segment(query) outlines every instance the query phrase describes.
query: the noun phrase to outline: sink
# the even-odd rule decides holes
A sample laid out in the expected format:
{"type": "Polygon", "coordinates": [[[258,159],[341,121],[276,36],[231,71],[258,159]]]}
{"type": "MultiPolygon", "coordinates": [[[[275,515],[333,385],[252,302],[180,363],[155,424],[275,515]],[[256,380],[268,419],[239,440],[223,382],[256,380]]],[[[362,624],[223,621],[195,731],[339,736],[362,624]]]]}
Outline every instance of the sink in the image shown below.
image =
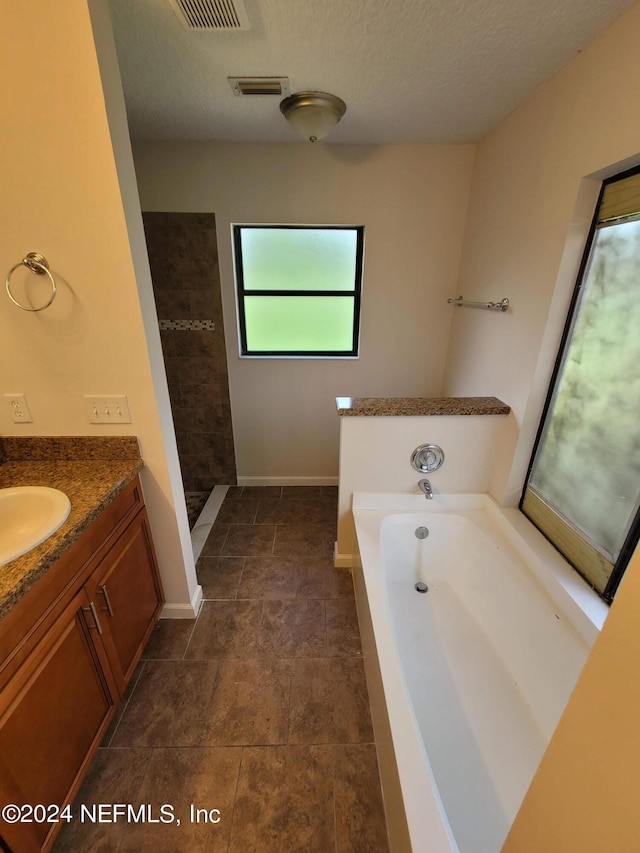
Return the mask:
{"type": "Polygon", "coordinates": [[[68,496],[58,489],[40,486],[24,486],[0,489],[0,566],[5,564],[26,553],[44,541],[62,525],[69,515],[71,504],[68,496]]]}

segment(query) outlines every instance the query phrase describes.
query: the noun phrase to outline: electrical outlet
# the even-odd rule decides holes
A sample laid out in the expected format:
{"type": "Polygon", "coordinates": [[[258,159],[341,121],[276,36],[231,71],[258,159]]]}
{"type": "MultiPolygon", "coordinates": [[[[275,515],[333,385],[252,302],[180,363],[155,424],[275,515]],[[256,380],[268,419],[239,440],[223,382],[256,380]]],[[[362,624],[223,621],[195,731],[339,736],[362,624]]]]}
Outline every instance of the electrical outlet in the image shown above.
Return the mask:
{"type": "Polygon", "coordinates": [[[131,417],[126,396],[104,395],[84,395],[85,409],[90,423],[99,424],[118,424],[131,423],[131,417]]]}
{"type": "Polygon", "coordinates": [[[31,423],[33,420],[27,404],[26,399],[24,394],[4,394],[5,399],[7,400],[11,410],[12,416],[12,421],[15,423],[31,423]]]}

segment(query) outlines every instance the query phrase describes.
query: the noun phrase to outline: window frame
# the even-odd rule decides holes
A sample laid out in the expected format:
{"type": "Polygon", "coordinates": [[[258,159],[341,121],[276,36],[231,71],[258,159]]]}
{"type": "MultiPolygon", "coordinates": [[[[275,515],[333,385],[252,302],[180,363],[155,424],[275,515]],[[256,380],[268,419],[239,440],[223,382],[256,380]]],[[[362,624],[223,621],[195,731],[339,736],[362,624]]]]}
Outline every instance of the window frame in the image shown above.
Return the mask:
{"type": "Polygon", "coordinates": [[[611,604],[630,560],[640,540],[640,511],[637,511],[630,524],[616,560],[603,591],[599,593],[590,579],[586,577],[578,567],[571,563],[555,542],[527,513],[523,508],[539,446],[544,436],[547,416],[555,398],[555,392],[564,361],[565,352],[570,343],[573,331],[582,288],[585,281],[585,275],[590,260],[598,224],[598,216],[605,191],[608,185],[618,182],[640,173],[640,166],[636,166],[603,180],[598,197],[573,290],[556,356],[529,461],[518,507],[528,520],[539,530],[607,604],[611,604]]]}
{"type": "Polygon", "coordinates": [[[249,223],[232,223],[232,237],[238,329],[239,357],[244,358],[315,359],[359,359],[360,316],[361,311],[364,252],[364,225],[350,225],[249,223]],[[242,229],[283,230],[299,230],[356,231],[356,248],[354,284],[354,290],[338,290],[272,289],[266,290],[245,289],[242,250],[242,229]],[[354,308],[351,347],[349,351],[335,350],[249,350],[247,343],[245,304],[245,296],[258,297],[263,296],[267,297],[280,296],[305,298],[310,297],[342,297],[352,299],[354,308]]]}

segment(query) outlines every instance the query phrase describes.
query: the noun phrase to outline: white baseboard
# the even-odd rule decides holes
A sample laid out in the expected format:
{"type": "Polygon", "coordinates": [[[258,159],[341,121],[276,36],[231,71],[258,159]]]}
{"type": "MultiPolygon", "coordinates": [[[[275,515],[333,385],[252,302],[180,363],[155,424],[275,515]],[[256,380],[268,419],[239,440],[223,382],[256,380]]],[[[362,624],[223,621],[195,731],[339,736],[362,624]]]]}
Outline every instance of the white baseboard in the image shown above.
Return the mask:
{"type": "Polygon", "coordinates": [[[166,619],[194,619],[198,616],[203,600],[203,593],[202,588],[199,584],[195,590],[190,604],[165,603],[159,618],[166,619]]]}
{"type": "Polygon", "coordinates": [[[237,479],[238,486],[334,486],[338,485],[338,477],[306,476],[271,476],[267,477],[251,476],[238,476],[237,479]]]}

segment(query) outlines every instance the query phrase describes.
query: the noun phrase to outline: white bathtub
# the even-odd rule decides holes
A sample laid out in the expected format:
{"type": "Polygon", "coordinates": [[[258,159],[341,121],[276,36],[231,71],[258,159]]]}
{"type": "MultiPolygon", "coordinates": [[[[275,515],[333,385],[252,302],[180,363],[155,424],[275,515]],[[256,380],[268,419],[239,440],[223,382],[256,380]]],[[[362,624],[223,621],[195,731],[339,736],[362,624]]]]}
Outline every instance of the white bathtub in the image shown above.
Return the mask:
{"type": "Polygon", "coordinates": [[[394,853],[498,853],[608,610],[517,510],[502,510],[486,495],[437,495],[429,503],[421,496],[355,494],[353,508],[362,567],[353,572],[390,840],[394,853]],[[420,525],[429,529],[428,538],[417,539],[414,532],[420,525]],[[414,590],[418,580],[429,585],[426,595],[414,590]]]}

